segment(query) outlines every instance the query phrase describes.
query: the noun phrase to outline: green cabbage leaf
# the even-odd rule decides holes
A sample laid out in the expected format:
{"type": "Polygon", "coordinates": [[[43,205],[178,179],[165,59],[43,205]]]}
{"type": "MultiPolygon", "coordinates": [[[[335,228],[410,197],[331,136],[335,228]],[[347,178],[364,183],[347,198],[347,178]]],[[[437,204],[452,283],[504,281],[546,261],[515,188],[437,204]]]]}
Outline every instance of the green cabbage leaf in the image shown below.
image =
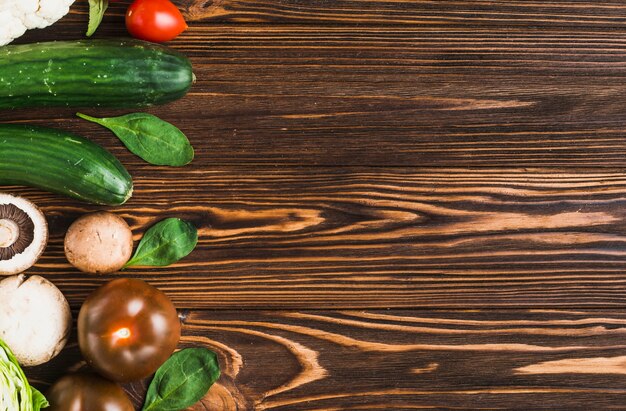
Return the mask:
{"type": "Polygon", "coordinates": [[[41,392],[30,386],[25,375],[8,346],[0,339],[0,411],[37,411],[50,405],[41,392]]]}

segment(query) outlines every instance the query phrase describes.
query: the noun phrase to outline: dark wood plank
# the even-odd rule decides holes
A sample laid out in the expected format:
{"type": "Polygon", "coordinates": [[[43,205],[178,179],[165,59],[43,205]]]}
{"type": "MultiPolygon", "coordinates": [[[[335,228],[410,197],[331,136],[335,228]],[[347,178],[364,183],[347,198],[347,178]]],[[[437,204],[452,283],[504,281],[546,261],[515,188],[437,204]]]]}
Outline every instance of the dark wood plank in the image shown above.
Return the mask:
{"type": "MultiPolygon", "coordinates": [[[[42,260],[31,272],[46,275],[66,293],[75,312],[87,294],[103,282],[118,276],[142,277],[171,295],[185,320],[183,346],[205,345],[219,352],[224,377],[196,409],[288,410],[391,409],[620,409],[624,407],[625,335],[624,261],[626,140],[623,115],[626,50],[626,8],[621,1],[429,1],[179,0],[193,27],[171,46],[191,56],[199,80],[186,99],[150,111],[182,127],[197,148],[196,162],[185,170],[148,167],[127,153],[106,131],[75,119],[71,110],[25,110],[0,112],[0,121],[56,125],[85,135],[111,149],[130,169],[138,185],[134,199],[113,211],[129,220],[137,236],[151,224],[167,216],[187,217],[200,227],[201,243],[194,254],[170,268],[131,270],[111,276],[91,276],[74,271],[63,259],[62,238],[69,224],[82,213],[98,209],[34,190],[14,189],[42,205],[51,224],[51,243],[42,260]],[[421,311],[417,308],[454,308],[458,311],[421,311]],[[528,311],[503,309],[533,307],[528,311]],[[393,307],[407,310],[374,310],[393,307]]],[[[30,33],[18,42],[81,38],[86,26],[86,3],[78,1],[70,15],[52,28],[30,33]]],[[[75,339],[59,359],[27,373],[42,389],[81,362],[75,339]]],[[[113,4],[97,37],[123,36],[123,4],[113,4]]],[[[146,384],[126,387],[139,404],[146,384]]]]}
{"type": "Polygon", "coordinates": [[[475,1],[471,0],[457,1],[439,1],[435,0],[401,1],[376,0],[368,1],[348,0],[328,1],[287,0],[275,1],[253,0],[215,0],[211,1],[181,0],[179,2],[189,19],[217,22],[289,24],[308,24],[317,25],[332,24],[378,26],[383,25],[408,25],[424,27],[470,27],[474,29],[480,27],[508,28],[513,27],[539,27],[557,30],[562,27],[591,28],[608,31],[625,28],[626,7],[620,0],[591,2],[582,0],[566,1],[475,1]]]}
{"type": "MultiPolygon", "coordinates": [[[[212,308],[435,307],[601,307],[626,305],[622,283],[626,281],[624,251],[626,224],[626,177],[619,171],[565,173],[558,170],[499,170],[475,171],[462,169],[414,171],[410,169],[216,168],[209,172],[202,163],[183,170],[133,166],[131,170],[136,178],[136,192],[128,204],[112,210],[128,220],[137,235],[162,217],[177,216],[191,220],[200,228],[200,247],[181,263],[163,269],[133,269],[114,275],[146,278],[168,291],[181,308],[212,308]]],[[[62,239],[69,224],[83,212],[98,209],[36,191],[15,189],[43,206],[51,226],[51,243],[34,271],[54,280],[76,306],[90,290],[111,276],[99,277],[82,274],[71,268],[63,257],[62,239]]]]}
{"type": "MultiPolygon", "coordinates": [[[[602,311],[452,311],[322,311],[321,312],[223,311],[187,312],[182,346],[204,345],[219,353],[223,376],[196,410],[337,410],[344,409],[365,410],[454,409],[585,410],[622,409],[625,401],[626,359],[625,355],[626,317],[623,313],[602,311]]],[[[29,371],[28,375],[43,388],[71,368],[76,368],[79,355],[75,343],[60,358],[45,366],[29,371]]],[[[144,383],[127,387],[139,403],[144,391],[144,383]]]]}
{"type": "MultiPolygon", "coordinates": [[[[612,31],[625,28],[626,7],[621,0],[597,1],[580,0],[558,1],[483,1],[463,0],[447,1],[425,0],[402,1],[374,0],[369,1],[349,0],[318,0],[314,1],[298,0],[265,1],[259,0],[173,0],[181,9],[188,21],[197,22],[247,24],[269,23],[273,25],[295,24],[321,26],[327,25],[392,26],[417,26],[425,28],[455,27],[462,28],[488,28],[507,29],[513,27],[528,27],[558,30],[565,28],[578,28],[612,31]]],[[[127,4],[111,4],[107,18],[123,16],[127,4]]],[[[73,6],[73,12],[78,15],[86,15],[87,6],[79,2],[73,6]]]]}
{"type": "MultiPolygon", "coordinates": [[[[626,7],[613,2],[528,3],[524,2],[374,2],[351,2],[354,9],[366,15],[368,7],[403,7],[428,8],[435,14],[462,17],[464,8],[477,7],[485,13],[485,26],[456,26],[453,19],[430,26],[420,24],[393,26],[322,26],[306,23],[294,25],[215,23],[210,19],[194,21],[190,30],[171,45],[192,57],[198,81],[186,99],[150,111],[181,125],[199,148],[198,161],[213,165],[245,164],[330,166],[529,167],[626,167],[626,145],[623,109],[626,105],[626,29],[620,25],[626,20],[626,7]],[[500,16],[520,17],[509,9],[526,10],[527,17],[550,22],[549,28],[521,19],[522,26],[488,26],[500,16]],[[610,20],[620,24],[609,31],[584,23],[590,19],[610,20]],[[561,16],[573,23],[560,25],[549,19],[561,16]]],[[[72,110],[23,110],[0,112],[0,121],[23,121],[62,126],[106,142],[107,131],[74,119],[72,110]]],[[[58,38],[81,38],[86,23],[85,4],[78,4],[72,14],[52,29],[31,32],[20,42],[58,38]]],[[[97,36],[125,35],[120,3],[114,7],[97,36]]],[[[333,2],[295,3],[322,10],[333,2]]],[[[219,2],[223,7],[245,6],[254,2],[219,2]]],[[[273,2],[266,7],[291,7],[288,2],[273,2]]],[[[211,2],[195,2],[193,7],[216,6],[211,2]]]]}

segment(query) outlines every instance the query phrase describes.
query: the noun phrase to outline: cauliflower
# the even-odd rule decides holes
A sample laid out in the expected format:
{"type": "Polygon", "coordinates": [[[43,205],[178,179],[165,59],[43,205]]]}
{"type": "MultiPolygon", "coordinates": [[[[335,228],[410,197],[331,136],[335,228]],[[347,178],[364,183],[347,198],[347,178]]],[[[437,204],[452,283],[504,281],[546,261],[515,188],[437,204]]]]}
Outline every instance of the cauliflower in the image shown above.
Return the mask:
{"type": "Polygon", "coordinates": [[[69,7],[73,4],[75,0],[0,0],[0,46],[7,44],[24,34],[26,30],[47,27],[59,20],[69,12],[69,7]]]}

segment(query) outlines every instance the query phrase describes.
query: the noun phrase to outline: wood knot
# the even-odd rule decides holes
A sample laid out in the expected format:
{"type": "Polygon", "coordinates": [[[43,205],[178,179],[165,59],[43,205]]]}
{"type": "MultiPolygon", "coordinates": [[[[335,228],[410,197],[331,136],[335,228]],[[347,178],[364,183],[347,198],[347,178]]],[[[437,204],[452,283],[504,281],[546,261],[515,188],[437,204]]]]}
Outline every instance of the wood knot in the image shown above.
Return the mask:
{"type": "Polygon", "coordinates": [[[224,7],[226,0],[210,0],[206,1],[192,0],[186,0],[182,2],[182,11],[187,21],[198,21],[223,16],[229,14],[229,13],[224,7]]]}

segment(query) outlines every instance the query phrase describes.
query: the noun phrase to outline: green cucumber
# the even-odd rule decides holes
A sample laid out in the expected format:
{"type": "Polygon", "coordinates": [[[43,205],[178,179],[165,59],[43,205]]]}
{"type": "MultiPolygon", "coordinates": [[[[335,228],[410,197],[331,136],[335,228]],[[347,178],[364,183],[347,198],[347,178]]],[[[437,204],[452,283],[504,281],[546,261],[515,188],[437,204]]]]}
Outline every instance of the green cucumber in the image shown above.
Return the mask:
{"type": "Polygon", "coordinates": [[[185,56],[164,46],[136,40],[81,40],[77,41],[58,41],[0,47],[0,108],[13,108],[48,106],[134,108],[168,103],[185,95],[195,79],[190,62],[185,56]]]}
{"type": "Polygon", "coordinates": [[[0,185],[20,185],[36,187],[95,204],[110,205],[119,205],[125,203],[132,195],[133,183],[130,175],[121,163],[109,152],[100,146],[84,138],[63,131],[42,127],[8,124],[0,124],[0,185]]]}

